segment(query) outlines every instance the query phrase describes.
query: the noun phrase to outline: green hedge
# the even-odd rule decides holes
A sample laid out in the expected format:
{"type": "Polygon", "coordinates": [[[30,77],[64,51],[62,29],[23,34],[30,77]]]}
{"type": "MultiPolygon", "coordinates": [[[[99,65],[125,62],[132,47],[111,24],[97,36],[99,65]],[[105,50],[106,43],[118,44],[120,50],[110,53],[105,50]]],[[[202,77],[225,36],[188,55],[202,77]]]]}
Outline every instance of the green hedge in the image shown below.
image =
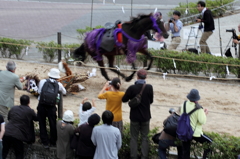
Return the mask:
{"type": "MultiPolygon", "coordinates": [[[[213,141],[212,145],[210,145],[210,147],[212,149],[212,153],[211,157],[208,158],[210,159],[236,159],[238,154],[240,154],[240,137],[236,137],[225,134],[222,135],[217,133],[211,132],[212,133],[208,133],[210,132],[206,133],[213,141]]],[[[124,124],[124,128],[122,142],[122,146],[119,152],[119,157],[122,158],[130,158],[130,147],[129,145],[131,137],[130,134],[130,125],[131,124],[128,123],[124,124]]],[[[155,159],[158,155],[158,150],[157,152],[158,145],[154,144],[152,140],[151,139],[154,134],[158,133],[159,129],[157,128],[153,128],[155,129],[150,130],[149,137],[150,148],[149,155],[149,159],[155,159]]],[[[194,152],[196,156],[202,156],[203,150],[204,148],[209,147],[207,144],[203,144],[197,143],[193,141],[191,147],[191,155],[194,156],[194,152]]],[[[138,150],[139,156],[141,152],[140,145],[140,141],[141,137],[139,135],[139,141],[138,145],[139,145],[138,150]]],[[[176,143],[180,144],[182,143],[178,142],[176,143]]]]}
{"type": "Polygon", "coordinates": [[[8,38],[0,37],[0,51],[1,57],[8,58],[12,58],[14,56],[18,59],[22,59],[25,54],[26,50],[26,48],[30,46],[32,43],[33,42],[29,40],[25,40],[21,39],[19,40],[8,38]],[[7,44],[10,43],[12,44],[7,44]],[[16,45],[11,45],[14,44],[16,45]]]}
{"type": "MultiPolygon", "coordinates": [[[[155,67],[163,72],[171,72],[169,73],[175,72],[183,74],[190,74],[197,75],[201,72],[205,73],[206,76],[209,76],[210,73],[216,73],[218,77],[226,77],[227,72],[226,71],[226,65],[239,65],[239,66],[228,66],[229,72],[230,72],[238,77],[240,70],[240,60],[236,58],[229,58],[217,56],[215,56],[208,54],[199,54],[199,55],[189,52],[182,52],[163,50],[150,50],[150,51],[154,57],[154,61],[153,63],[155,67]],[[173,62],[173,58],[176,64],[176,68],[175,70],[173,62]],[[189,60],[194,62],[182,61],[180,60],[189,60]],[[206,63],[196,63],[198,62],[208,62],[206,63]],[[163,59],[165,58],[171,58],[169,59],[163,59]],[[227,64],[225,65],[220,65],[222,64],[227,64]],[[177,60],[179,59],[180,61],[177,60]]],[[[138,60],[142,61],[143,62],[146,56],[138,54],[138,60]]]]}

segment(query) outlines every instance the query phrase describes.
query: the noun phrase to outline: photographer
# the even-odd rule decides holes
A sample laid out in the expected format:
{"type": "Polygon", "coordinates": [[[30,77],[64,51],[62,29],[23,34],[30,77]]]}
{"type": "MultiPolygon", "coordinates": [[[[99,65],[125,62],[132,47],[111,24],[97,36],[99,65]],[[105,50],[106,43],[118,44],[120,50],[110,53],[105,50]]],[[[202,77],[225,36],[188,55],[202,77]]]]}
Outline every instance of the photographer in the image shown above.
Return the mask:
{"type": "Polygon", "coordinates": [[[205,7],[205,2],[201,1],[200,0],[197,4],[197,8],[200,13],[201,11],[201,14],[202,18],[198,17],[196,20],[196,22],[201,22],[200,24],[200,26],[203,21],[204,25],[204,31],[200,40],[200,44],[201,52],[203,53],[207,53],[211,54],[210,50],[206,42],[208,38],[212,35],[214,28],[215,30],[214,22],[213,18],[212,13],[210,10],[205,7]]]}
{"type": "MultiPolygon", "coordinates": [[[[239,36],[235,36],[237,37],[233,37],[233,43],[238,44],[240,43],[239,40],[240,40],[239,36]]],[[[238,26],[238,30],[240,33],[240,23],[238,26]]],[[[236,34],[236,33],[235,32],[235,34],[236,34]]]]}
{"type": "Polygon", "coordinates": [[[178,11],[174,11],[173,14],[172,18],[170,19],[165,27],[165,28],[167,31],[171,30],[172,34],[172,39],[171,43],[168,48],[168,50],[173,50],[177,48],[181,42],[180,33],[181,30],[183,26],[183,23],[179,20],[181,15],[182,14],[178,11]]]}

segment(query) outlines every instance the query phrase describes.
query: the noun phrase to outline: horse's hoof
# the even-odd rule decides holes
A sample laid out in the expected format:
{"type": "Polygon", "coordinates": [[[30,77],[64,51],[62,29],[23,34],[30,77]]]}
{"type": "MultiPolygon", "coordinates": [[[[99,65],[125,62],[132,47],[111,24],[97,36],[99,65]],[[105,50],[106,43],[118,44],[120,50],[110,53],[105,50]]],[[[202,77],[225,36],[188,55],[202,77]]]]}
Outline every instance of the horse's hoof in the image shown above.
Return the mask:
{"type": "Polygon", "coordinates": [[[126,77],[125,80],[127,82],[131,81],[132,79],[132,77],[126,77]]]}

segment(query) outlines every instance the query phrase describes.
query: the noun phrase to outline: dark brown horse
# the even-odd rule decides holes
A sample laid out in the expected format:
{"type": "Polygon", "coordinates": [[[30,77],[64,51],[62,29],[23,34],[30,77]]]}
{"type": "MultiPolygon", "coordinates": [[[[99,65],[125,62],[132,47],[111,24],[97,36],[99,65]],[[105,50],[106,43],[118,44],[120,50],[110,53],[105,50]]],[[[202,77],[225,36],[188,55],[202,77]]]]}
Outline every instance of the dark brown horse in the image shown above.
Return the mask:
{"type": "MultiPolygon", "coordinates": [[[[78,48],[74,52],[74,57],[84,61],[86,57],[85,53],[87,52],[91,55],[93,59],[97,61],[97,62],[100,67],[104,67],[104,63],[102,57],[102,55],[106,56],[108,60],[110,68],[114,68],[114,60],[116,55],[126,54],[127,58],[127,62],[132,64],[133,72],[130,76],[126,77],[123,73],[115,69],[110,69],[112,71],[116,73],[126,80],[126,81],[130,81],[133,77],[136,71],[134,63],[136,59],[136,53],[139,52],[145,55],[150,61],[147,70],[150,70],[153,60],[151,55],[147,49],[147,40],[144,36],[144,33],[149,30],[154,30],[161,33],[159,34],[165,38],[169,36],[165,29],[162,21],[160,21],[158,13],[152,14],[147,15],[140,15],[136,18],[132,18],[131,22],[126,22],[122,24],[122,29],[116,28],[114,31],[115,42],[116,40],[115,46],[112,51],[106,51],[100,47],[101,39],[101,34],[103,35],[105,31],[105,28],[93,30],[87,34],[83,44],[78,48]],[[119,36],[119,32],[122,37],[122,43],[118,41],[117,36],[119,36]]],[[[110,80],[105,69],[104,68],[100,68],[102,74],[106,80],[110,80]]]]}

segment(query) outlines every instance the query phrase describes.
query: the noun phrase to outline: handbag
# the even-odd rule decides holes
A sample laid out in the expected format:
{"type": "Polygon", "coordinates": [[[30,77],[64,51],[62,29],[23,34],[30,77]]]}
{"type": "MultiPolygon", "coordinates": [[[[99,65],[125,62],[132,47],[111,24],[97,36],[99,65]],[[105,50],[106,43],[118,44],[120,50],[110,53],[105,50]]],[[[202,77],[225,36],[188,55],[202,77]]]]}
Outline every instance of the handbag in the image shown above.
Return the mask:
{"type": "Polygon", "coordinates": [[[133,108],[137,108],[138,106],[141,102],[142,93],[144,89],[146,84],[145,83],[142,87],[141,92],[138,94],[132,99],[128,102],[129,107],[133,108]]]}

